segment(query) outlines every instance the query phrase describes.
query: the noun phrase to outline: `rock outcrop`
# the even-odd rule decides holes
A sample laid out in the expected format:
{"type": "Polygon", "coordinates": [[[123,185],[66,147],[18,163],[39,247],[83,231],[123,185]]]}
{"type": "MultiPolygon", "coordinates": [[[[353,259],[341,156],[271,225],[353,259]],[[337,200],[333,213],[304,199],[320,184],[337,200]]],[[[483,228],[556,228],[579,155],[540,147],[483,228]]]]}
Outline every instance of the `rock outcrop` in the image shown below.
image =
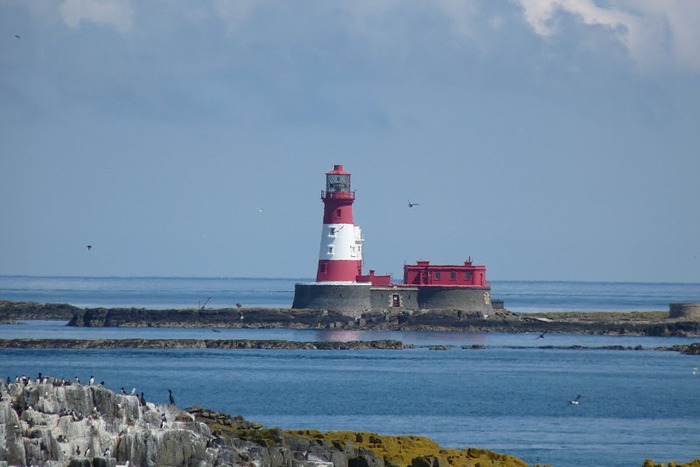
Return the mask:
{"type": "Polygon", "coordinates": [[[283,350],[366,350],[370,349],[391,350],[399,350],[416,347],[396,340],[352,341],[343,342],[337,341],[325,341],[307,342],[280,340],[230,340],[226,339],[216,340],[181,339],[42,339],[25,338],[21,339],[0,339],[0,348],[19,348],[102,349],[137,348],[152,349],[246,349],[283,350]]]}
{"type": "Polygon", "coordinates": [[[62,384],[51,378],[39,380],[26,380],[10,384],[0,383],[0,464],[15,466],[40,465],[62,466],[73,465],[95,465],[114,466],[128,462],[132,465],[215,465],[217,452],[207,447],[212,435],[207,425],[194,421],[194,417],[172,406],[158,406],[151,403],[143,404],[137,396],[116,394],[100,385],[62,384]]]}
{"type": "Polygon", "coordinates": [[[276,428],[266,428],[243,419],[196,407],[182,410],[173,405],[157,405],[140,400],[137,396],[117,394],[100,385],[84,385],[59,381],[45,377],[34,380],[24,378],[10,385],[0,382],[0,466],[96,466],[115,467],[119,465],[148,466],[224,466],[319,467],[375,467],[407,465],[425,466],[485,466],[520,467],[528,465],[521,460],[511,456],[478,449],[455,450],[442,448],[428,438],[412,436],[381,436],[373,433],[298,431],[287,431],[276,428]]]}
{"type": "Polygon", "coordinates": [[[174,327],[324,329],[430,331],[446,330],[453,331],[520,333],[531,332],[620,335],[700,337],[700,320],[669,318],[669,312],[563,312],[519,314],[498,308],[489,313],[447,309],[409,311],[391,309],[367,312],[358,317],[346,316],[341,313],[324,310],[273,308],[172,309],[117,308],[92,308],[82,309],[66,305],[0,301],[0,322],[37,319],[67,319],[69,326],[92,327],[174,327]]]}
{"type": "Polygon", "coordinates": [[[82,314],[83,309],[67,304],[42,304],[34,302],[15,302],[4,300],[0,300],[0,323],[6,323],[18,320],[71,320],[75,314],[82,314]]]}

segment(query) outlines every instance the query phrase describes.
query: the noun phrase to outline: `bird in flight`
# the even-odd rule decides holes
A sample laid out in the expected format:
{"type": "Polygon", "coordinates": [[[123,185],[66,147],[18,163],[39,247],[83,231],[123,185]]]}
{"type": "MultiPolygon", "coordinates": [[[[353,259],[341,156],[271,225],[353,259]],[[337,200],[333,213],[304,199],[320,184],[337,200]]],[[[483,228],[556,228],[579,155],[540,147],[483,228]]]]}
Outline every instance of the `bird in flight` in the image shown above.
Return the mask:
{"type": "Polygon", "coordinates": [[[581,396],[580,394],[574,399],[569,401],[570,404],[573,405],[578,405],[580,404],[580,400],[581,396]]]}
{"type": "Polygon", "coordinates": [[[15,38],[20,39],[21,39],[20,35],[14,35],[15,38]]]}
{"type": "Polygon", "coordinates": [[[408,207],[411,208],[415,206],[419,206],[421,204],[417,203],[412,203],[409,199],[408,203],[408,207]]]}
{"type": "Polygon", "coordinates": [[[538,339],[544,339],[545,337],[546,332],[544,332],[540,334],[537,338],[538,339]]]}
{"type": "Polygon", "coordinates": [[[87,246],[86,244],[86,248],[88,249],[88,251],[92,249],[92,245],[88,244],[87,246]]]}

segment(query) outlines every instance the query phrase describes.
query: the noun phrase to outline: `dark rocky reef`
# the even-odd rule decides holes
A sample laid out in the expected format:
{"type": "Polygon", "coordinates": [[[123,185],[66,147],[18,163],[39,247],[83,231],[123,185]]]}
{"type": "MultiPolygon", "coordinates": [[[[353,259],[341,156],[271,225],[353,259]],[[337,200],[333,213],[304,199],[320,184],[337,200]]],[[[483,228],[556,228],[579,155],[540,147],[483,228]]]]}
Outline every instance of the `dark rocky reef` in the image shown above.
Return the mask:
{"type": "Polygon", "coordinates": [[[671,351],[676,351],[686,355],[700,355],[700,343],[695,343],[688,345],[677,345],[666,347],[657,347],[656,350],[671,351]]]}
{"type": "Polygon", "coordinates": [[[25,303],[0,302],[0,322],[21,319],[69,319],[68,326],[101,327],[183,327],[325,329],[382,330],[400,330],[409,331],[432,330],[521,333],[536,332],[588,334],[700,337],[700,320],[671,319],[668,312],[569,312],[518,314],[503,310],[495,310],[491,313],[447,309],[411,311],[389,309],[378,312],[365,312],[359,317],[348,316],[335,311],[276,308],[166,309],[157,310],[138,308],[95,308],[81,309],[65,305],[48,305],[25,303]]]}
{"type": "MultiPolygon", "coordinates": [[[[22,339],[0,339],[0,348],[41,349],[160,349],[217,349],[224,350],[245,349],[278,350],[392,350],[415,349],[417,346],[394,340],[356,341],[338,342],[326,341],[306,342],[279,340],[227,340],[169,339],[58,339],[24,338],[22,339]]],[[[601,350],[630,351],[653,350],[640,345],[634,346],[611,345],[603,346],[584,346],[578,345],[564,346],[544,345],[539,347],[527,346],[497,346],[501,348],[520,350],[537,349],[580,350],[601,350]]],[[[679,345],[652,348],[657,351],[675,351],[689,355],[700,355],[700,342],[689,345],[679,345]]],[[[443,351],[453,350],[458,347],[451,345],[432,345],[424,347],[430,350],[443,351]]],[[[459,347],[464,350],[480,350],[488,348],[483,345],[464,345],[459,347]]]]}
{"type": "Polygon", "coordinates": [[[303,342],[280,340],[225,340],[168,339],[28,339],[0,339],[0,348],[45,348],[68,349],[108,349],[131,348],[154,349],[241,349],[292,350],[366,350],[371,349],[398,350],[415,347],[411,345],[404,345],[401,341],[389,340],[337,342],[333,341],[303,342]]]}
{"type": "Polygon", "coordinates": [[[154,310],[142,309],[87,309],[77,315],[69,322],[70,326],[179,327],[262,328],[331,329],[393,330],[435,330],[520,333],[525,332],[548,332],[590,334],[666,336],[700,336],[700,321],[668,320],[668,313],[653,312],[617,313],[572,313],[518,314],[503,310],[497,310],[490,314],[457,310],[425,310],[414,312],[401,311],[365,312],[357,319],[340,313],[320,310],[274,309],[256,308],[195,310],[154,310]]]}
{"type": "Polygon", "coordinates": [[[197,407],[182,410],[173,405],[165,406],[141,401],[135,396],[116,394],[100,385],[87,385],[59,382],[50,377],[39,380],[26,380],[10,384],[0,383],[0,466],[49,465],[53,467],[76,466],[161,466],[165,465],[307,467],[459,466],[526,467],[526,463],[512,456],[474,448],[461,450],[444,449],[427,438],[415,436],[384,436],[373,433],[355,432],[321,432],[310,430],[293,431],[270,428],[236,417],[197,407]]]}
{"type": "Polygon", "coordinates": [[[42,304],[34,302],[16,302],[0,300],[0,323],[6,323],[13,322],[17,320],[70,320],[77,314],[81,314],[83,309],[67,304],[42,304]]]}

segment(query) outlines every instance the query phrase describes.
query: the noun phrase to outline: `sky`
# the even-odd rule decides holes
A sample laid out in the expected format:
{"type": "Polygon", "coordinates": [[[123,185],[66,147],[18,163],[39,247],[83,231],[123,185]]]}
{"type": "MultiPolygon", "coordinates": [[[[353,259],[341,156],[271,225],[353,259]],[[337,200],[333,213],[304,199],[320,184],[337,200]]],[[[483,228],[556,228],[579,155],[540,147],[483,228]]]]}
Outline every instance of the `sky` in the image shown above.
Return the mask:
{"type": "Polygon", "coordinates": [[[229,0],[59,0],[0,0],[0,274],[65,276],[314,277],[321,234],[325,172],[342,163],[353,176],[355,222],[364,229],[364,267],[401,280],[403,264],[423,259],[438,264],[460,264],[467,258],[487,266],[487,279],[664,282],[700,282],[700,3],[696,0],[229,0]]]}

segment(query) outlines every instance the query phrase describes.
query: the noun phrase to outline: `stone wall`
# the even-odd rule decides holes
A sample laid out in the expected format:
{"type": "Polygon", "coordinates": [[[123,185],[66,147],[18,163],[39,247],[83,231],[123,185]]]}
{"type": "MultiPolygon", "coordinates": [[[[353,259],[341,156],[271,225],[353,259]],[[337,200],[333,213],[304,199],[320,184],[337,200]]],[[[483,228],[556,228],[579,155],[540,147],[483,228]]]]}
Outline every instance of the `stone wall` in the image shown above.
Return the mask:
{"type": "Polygon", "coordinates": [[[403,287],[399,288],[389,287],[372,287],[371,292],[371,307],[373,311],[381,311],[389,309],[404,310],[418,310],[418,287],[403,287]],[[399,307],[394,307],[394,295],[398,295],[399,307]]]}
{"type": "Polygon", "coordinates": [[[671,303],[670,306],[669,318],[676,318],[694,320],[700,320],[700,302],[696,302],[692,303],[671,303]]]}
{"type": "Polygon", "coordinates": [[[345,284],[333,283],[296,283],[295,289],[294,301],[292,307],[294,309],[308,309],[325,310],[339,312],[351,316],[359,316],[364,312],[370,310],[371,306],[370,295],[370,284],[358,283],[345,284]]]}
{"type": "Polygon", "coordinates": [[[492,311],[490,296],[490,288],[461,288],[449,287],[432,286],[428,287],[420,287],[418,293],[418,304],[421,309],[452,309],[468,311],[478,311],[488,313],[492,311]]]}

